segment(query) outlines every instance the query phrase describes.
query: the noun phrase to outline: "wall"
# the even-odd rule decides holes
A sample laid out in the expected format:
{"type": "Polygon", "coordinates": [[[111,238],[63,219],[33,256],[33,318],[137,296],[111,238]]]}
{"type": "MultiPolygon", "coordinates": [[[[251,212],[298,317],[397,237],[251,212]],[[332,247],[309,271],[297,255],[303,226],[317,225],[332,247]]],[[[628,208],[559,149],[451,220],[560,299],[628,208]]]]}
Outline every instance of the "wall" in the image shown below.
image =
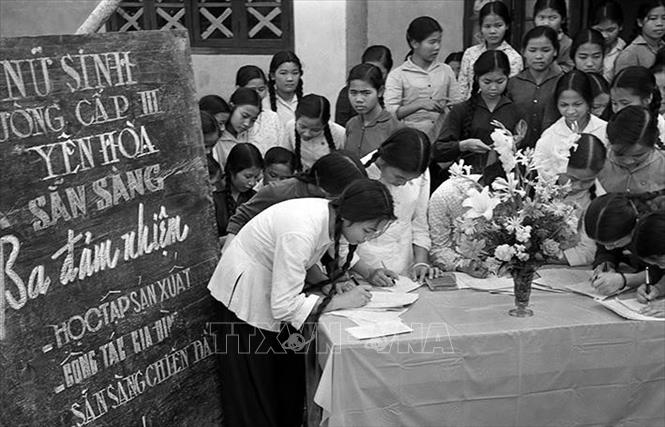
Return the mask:
{"type": "MultiPolygon", "coordinates": [[[[327,97],[334,106],[337,94],[344,83],[347,69],[346,52],[346,0],[294,0],[295,40],[295,51],[303,62],[305,74],[305,94],[314,91],[327,97]]],[[[0,36],[5,37],[30,35],[61,34],[73,33],[94,8],[99,0],[27,0],[23,1],[9,0],[0,0],[0,36]]],[[[261,67],[267,71],[270,59],[270,55],[193,55],[192,59],[197,91],[199,95],[218,94],[227,99],[234,90],[235,72],[241,65],[252,64],[261,67]]],[[[355,48],[362,51],[364,46],[355,48]]]]}
{"type": "Polygon", "coordinates": [[[450,52],[462,50],[463,42],[463,30],[464,0],[441,0],[437,1],[427,0],[393,1],[386,0],[382,1],[376,1],[368,0],[367,5],[368,26],[367,33],[368,45],[377,44],[384,44],[391,49],[395,65],[401,64],[408,51],[405,35],[407,27],[412,20],[420,16],[428,15],[437,20],[443,27],[442,47],[440,53],[440,60],[444,59],[450,52]]]}

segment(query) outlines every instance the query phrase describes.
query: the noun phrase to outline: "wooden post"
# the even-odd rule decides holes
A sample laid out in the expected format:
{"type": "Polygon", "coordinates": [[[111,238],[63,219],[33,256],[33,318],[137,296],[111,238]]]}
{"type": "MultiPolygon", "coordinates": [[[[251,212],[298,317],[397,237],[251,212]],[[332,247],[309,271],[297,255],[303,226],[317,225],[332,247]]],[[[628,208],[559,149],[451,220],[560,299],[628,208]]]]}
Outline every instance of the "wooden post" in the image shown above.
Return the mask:
{"type": "Polygon", "coordinates": [[[77,29],[76,34],[81,34],[96,33],[105,23],[114,12],[120,4],[122,0],[101,0],[82,25],[77,29]]]}

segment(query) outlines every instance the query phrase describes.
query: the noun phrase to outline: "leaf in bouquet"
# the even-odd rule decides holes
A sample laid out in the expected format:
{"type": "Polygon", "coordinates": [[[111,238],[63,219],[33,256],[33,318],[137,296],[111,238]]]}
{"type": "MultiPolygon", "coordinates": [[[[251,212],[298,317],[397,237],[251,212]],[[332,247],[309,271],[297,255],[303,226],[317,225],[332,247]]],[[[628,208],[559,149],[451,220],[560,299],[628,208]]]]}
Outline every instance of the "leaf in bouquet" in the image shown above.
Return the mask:
{"type": "Polygon", "coordinates": [[[460,238],[456,250],[463,258],[471,260],[477,259],[481,259],[484,250],[486,245],[485,239],[479,239],[477,240],[468,236],[464,235],[460,238]]]}

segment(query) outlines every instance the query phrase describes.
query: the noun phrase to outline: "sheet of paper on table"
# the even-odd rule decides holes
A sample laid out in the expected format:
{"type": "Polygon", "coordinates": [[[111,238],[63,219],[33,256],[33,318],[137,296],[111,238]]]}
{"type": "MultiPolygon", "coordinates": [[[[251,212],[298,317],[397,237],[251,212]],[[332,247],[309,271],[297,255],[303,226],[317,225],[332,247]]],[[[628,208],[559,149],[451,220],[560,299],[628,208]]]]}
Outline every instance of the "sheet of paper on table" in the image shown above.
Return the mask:
{"type": "Polygon", "coordinates": [[[380,288],[384,290],[395,292],[407,293],[419,288],[424,284],[422,283],[416,282],[405,276],[399,276],[399,278],[395,280],[395,285],[391,287],[380,288]]]}
{"type": "Polygon", "coordinates": [[[640,303],[634,298],[623,299],[615,298],[608,300],[598,300],[600,304],[613,311],[620,316],[630,320],[665,321],[665,318],[660,318],[651,316],[647,316],[640,313],[640,310],[645,307],[645,304],[640,303]]]}
{"type": "Polygon", "coordinates": [[[346,329],[353,337],[359,340],[382,337],[385,336],[411,332],[414,330],[399,320],[395,322],[389,322],[377,323],[369,325],[352,327],[346,329]]]}
{"type": "Polygon", "coordinates": [[[538,278],[534,279],[534,282],[555,289],[567,289],[568,286],[585,283],[589,283],[593,274],[593,270],[585,270],[565,268],[550,268],[548,269],[541,269],[537,270],[538,278]]]}
{"type": "Polygon", "coordinates": [[[377,291],[370,291],[372,295],[372,299],[363,307],[366,309],[391,309],[403,307],[411,304],[417,300],[420,294],[414,293],[393,292],[377,291]]]}
{"type": "Polygon", "coordinates": [[[476,278],[465,273],[455,272],[458,289],[473,289],[487,291],[491,291],[508,290],[513,289],[514,286],[512,277],[502,277],[492,276],[485,278],[476,278]]]}
{"type": "Polygon", "coordinates": [[[350,319],[359,326],[363,326],[371,324],[400,321],[400,315],[407,311],[405,309],[392,311],[383,311],[376,309],[371,309],[367,310],[362,307],[355,309],[341,310],[330,312],[329,314],[350,319]]]}

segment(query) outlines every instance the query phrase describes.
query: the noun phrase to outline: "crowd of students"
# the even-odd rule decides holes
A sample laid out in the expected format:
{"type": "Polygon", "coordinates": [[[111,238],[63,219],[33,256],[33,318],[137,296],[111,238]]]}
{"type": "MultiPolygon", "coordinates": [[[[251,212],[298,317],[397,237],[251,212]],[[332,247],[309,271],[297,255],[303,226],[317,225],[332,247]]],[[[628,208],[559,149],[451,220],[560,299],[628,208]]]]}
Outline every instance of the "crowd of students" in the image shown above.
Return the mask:
{"type": "MultiPolygon", "coordinates": [[[[225,372],[224,413],[228,425],[297,425],[302,416],[303,377],[285,381],[283,376],[302,364],[303,355],[289,351],[258,351],[279,342],[289,328],[299,330],[328,310],[363,306],[370,299],[369,286],[347,281],[351,274],[374,286],[390,286],[400,274],[419,280],[455,269],[451,223],[465,212],[462,202],[472,182],[448,177],[448,167],[462,158],[480,177],[477,186],[489,185],[501,169],[490,137],[496,120],[512,131],[519,149],[533,147],[540,175],[572,184],[568,198],[581,220],[580,243],[549,262],[594,268],[593,286],[607,295],[626,287],[638,288],[638,300],[649,303],[644,313],[665,317],[665,203],[665,170],[664,131],[665,52],[662,39],[665,34],[665,0],[647,0],[639,7],[637,23],[640,33],[629,45],[617,36],[624,25],[620,6],[611,0],[591,11],[589,27],[568,36],[565,0],[537,0],[533,12],[535,26],[524,35],[521,47],[508,44],[512,13],[502,1],[487,1],[478,13],[482,42],[439,62],[443,27],[432,17],[416,17],[405,30],[410,53],[394,70],[391,51],[384,46],[369,46],[340,91],[333,116],[330,101],[321,95],[303,93],[303,65],[295,53],[286,51],[274,54],[267,75],[258,66],[246,65],[237,70],[236,89],[227,102],[217,95],[204,96],[199,103],[219,235],[223,245],[222,258],[208,286],[239,346],[221,357],[225,372]],[[563,142],[577,133],[577,146],[566,158],[559,155],[563,142]],[[647,267],[654,286],[646,287],[647,267]]],[[[477,277],[487,275],[481,266],[470,265],[462,270],[477,277]]]]}

